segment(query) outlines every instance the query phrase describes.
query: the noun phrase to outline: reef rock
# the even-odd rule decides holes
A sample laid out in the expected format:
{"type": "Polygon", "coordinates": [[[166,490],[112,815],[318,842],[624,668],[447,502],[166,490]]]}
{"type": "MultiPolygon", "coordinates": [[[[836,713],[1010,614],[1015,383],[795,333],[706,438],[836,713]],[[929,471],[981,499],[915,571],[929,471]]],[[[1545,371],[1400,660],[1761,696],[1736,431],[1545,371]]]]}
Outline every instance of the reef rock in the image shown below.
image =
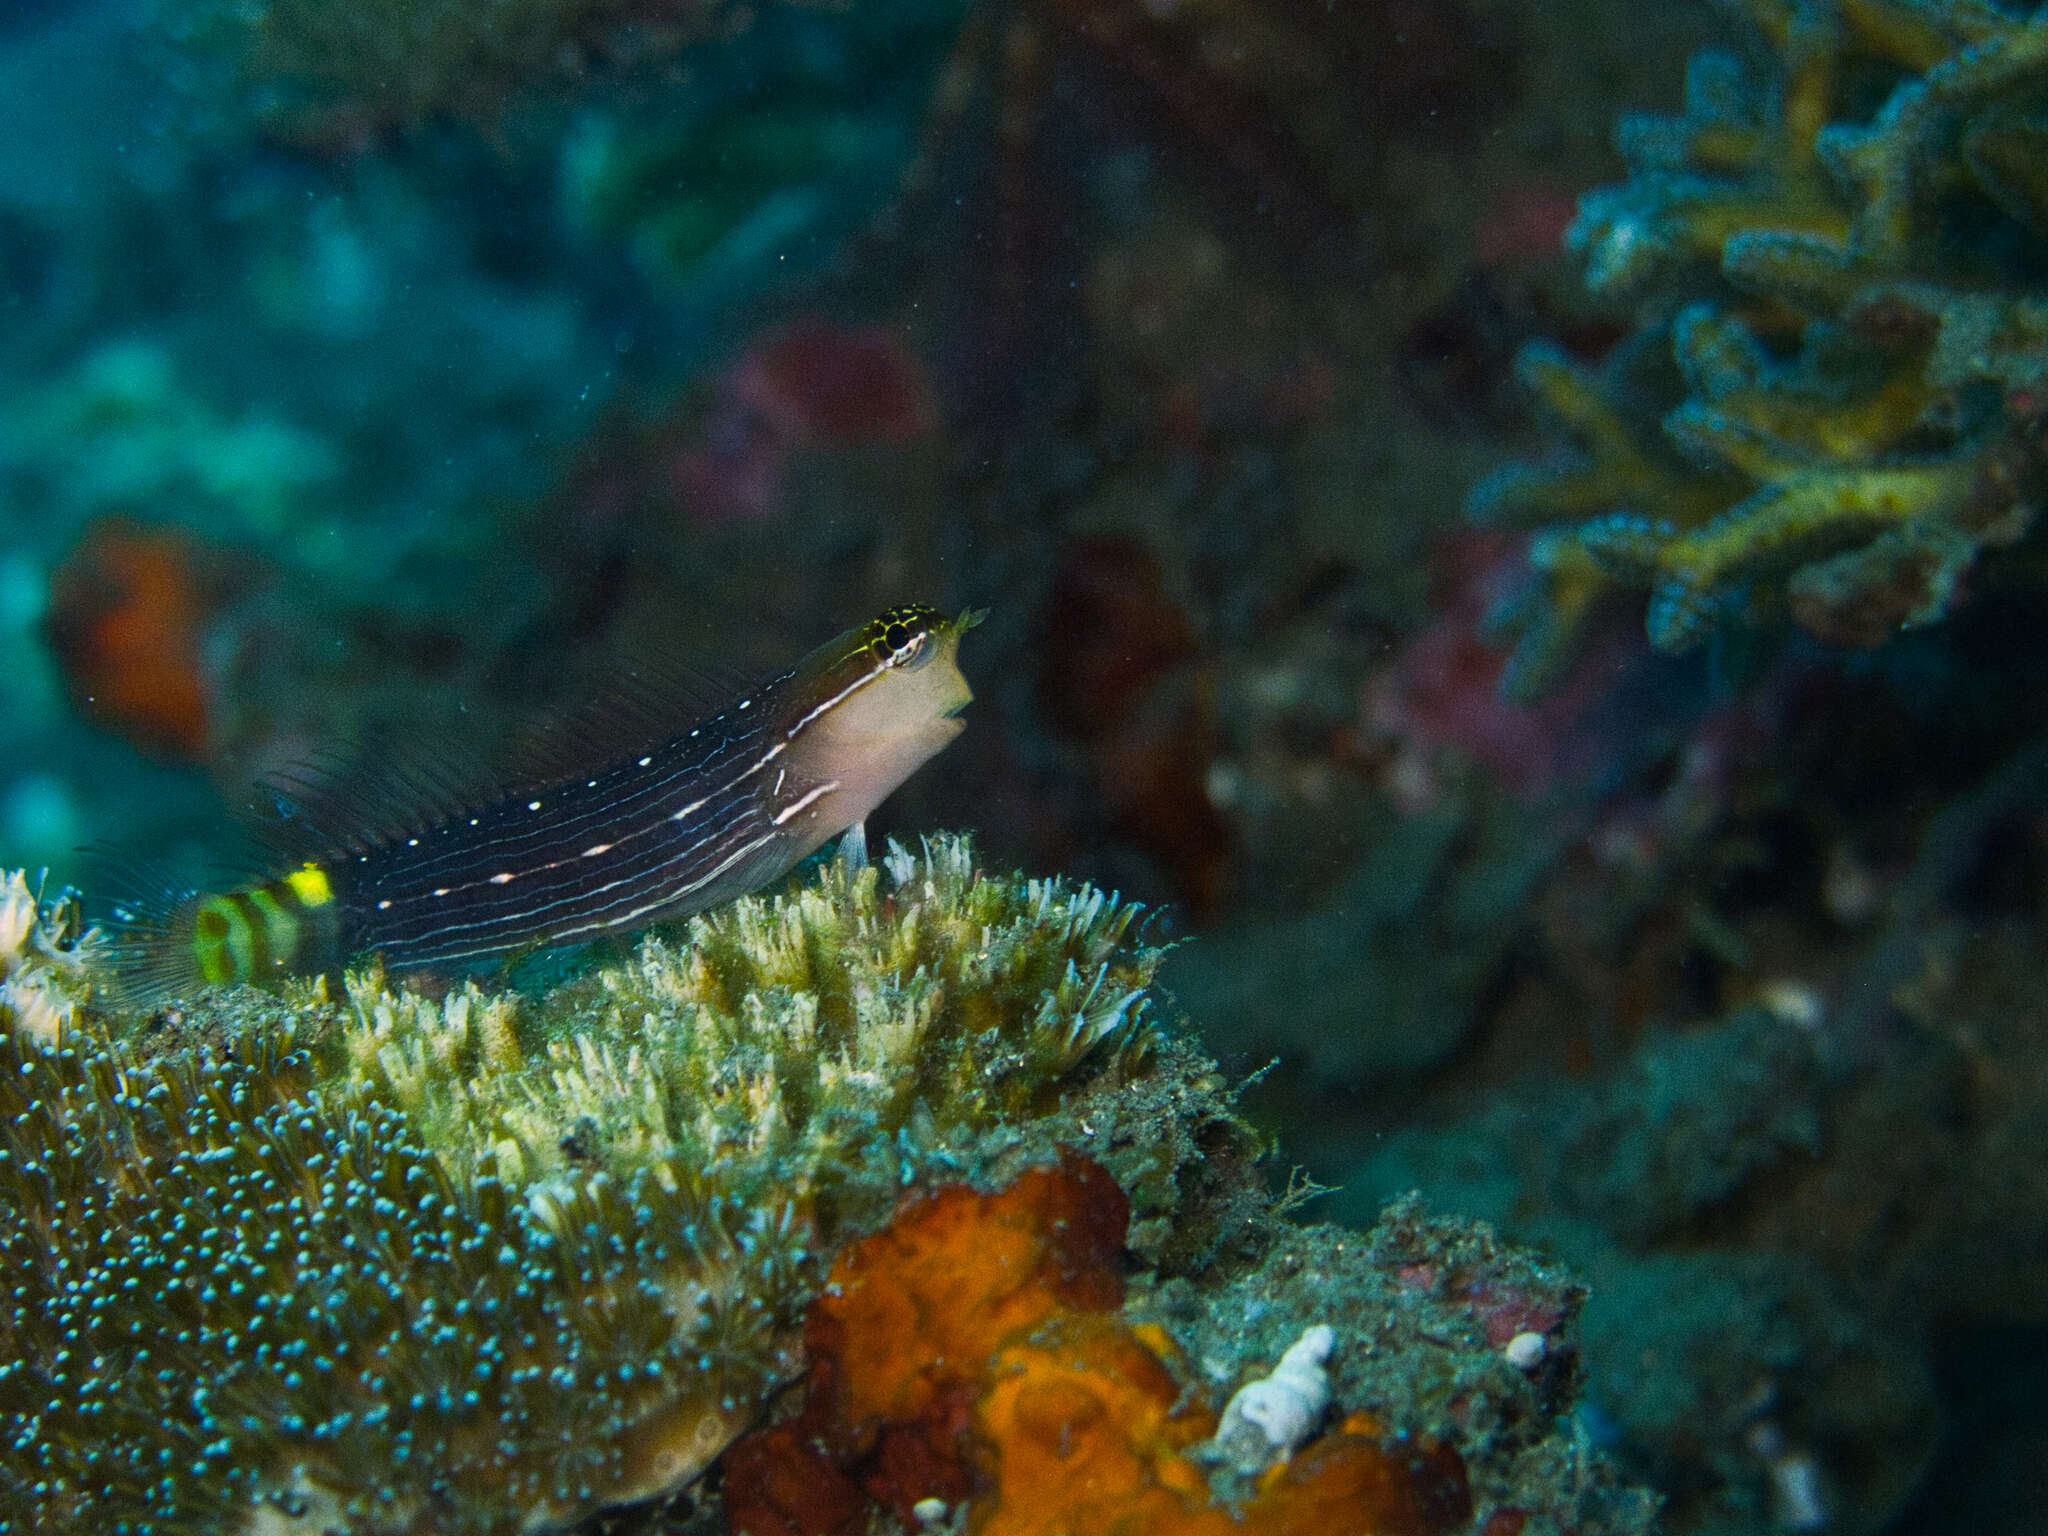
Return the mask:
{"type": "MultiPolygon", "coordinates": [[[[375,972],[284,993],[220,992],[142,1017],[54,1013],[0,1042],[0,1533],[307,1536],[648,1528],[809,1367],[815,1391],[860,1338],[889,1355],[898,1336],[859,1310],[937,1283],[959,1315],[894,1319],[909,1362],[945,1354],[926,1386],[957,1406],[971,1378],[1008,1457],[993,1472],[935,1429],[925,1461],[965,1469],[940,1489],[949,1508],[985,1494],[1021,1519],[1018,1467],[1059,1462],[1074,1436],[1051,1419],[1094,1392],[1129,1433],[1099,1452],[1132,1472],[1129,1498],[1206,1528],[1224,1518],[1188,1450],[1214,1433],[1166,1333],[1116,1313],[1125,1288],[1235,1273],[1286,1230],[1258,1185],[1257,1147],[1209,1062],[1151,1018],[1149,986],[1161,952],[1139,941],[1139,910],[1089,887],[980,874],[967,843],[947,837],[855,873],[835,864],[786,894],[743,900],[536,998],[464,985],[437,999],[388,990],[375,972]],[[926,1246],[934,1252],[883,1291],[849,1292],[840,1269],[926,1246]],[[1055,1255],[1036,1313],[1010,1295],[1046,1264],[975,1269],[1007,1244],[1020,1255],[1055,1255]],[[1011,1356],[1047,1374],[1050,1392],[1003,1398],[1011,1356]],[[947,1211],[958,1251],[916,1233],[947,1211]],[[987,1202],[1017,1202],[1006,1239],[987,1202]]],[[[1445,1425],[1429,1424],[1429,1478],[1414,1484],[1400,1422],[1358,1419],[1372,1394],[1356,1392],[1254,1502],[1287,1529],[1351,1529],[1338,1490],[1393,1478],[1387,1498],[1432,1513],[1507,1483],[1485,1440],[1470,1475],[1445,1425]]],[[[1540,1439],[1564,1437],[1565,1373],[1534,1383],[1475,1333],[1474,1356],[1540,1439]]],[[[1543,1311],[1562,1335],[1574,1303],[1543,1311]]],[[[1118,1493],[1088,1518],[1119,1519],[1118,1493]]]]}

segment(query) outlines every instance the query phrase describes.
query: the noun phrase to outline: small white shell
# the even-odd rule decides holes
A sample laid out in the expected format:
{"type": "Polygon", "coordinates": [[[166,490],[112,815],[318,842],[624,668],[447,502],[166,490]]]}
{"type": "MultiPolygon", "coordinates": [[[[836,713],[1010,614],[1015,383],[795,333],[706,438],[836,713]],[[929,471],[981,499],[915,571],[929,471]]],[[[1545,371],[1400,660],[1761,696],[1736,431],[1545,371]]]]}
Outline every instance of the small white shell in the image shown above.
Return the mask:
{"type": "Polygon", "coordinates": [[[1335,1331],[1326,1324],[1308,1328],[1284,1354],[1270,1375],[1243,1386],[1226,1405],[1212,1447],[1218,1456],[1244,1472],[1255,1472],[1288,1456],[1314,1432],[1329,1404],[1328,1377],[1324,1367],[1335,1345],[1335,1331]]]}

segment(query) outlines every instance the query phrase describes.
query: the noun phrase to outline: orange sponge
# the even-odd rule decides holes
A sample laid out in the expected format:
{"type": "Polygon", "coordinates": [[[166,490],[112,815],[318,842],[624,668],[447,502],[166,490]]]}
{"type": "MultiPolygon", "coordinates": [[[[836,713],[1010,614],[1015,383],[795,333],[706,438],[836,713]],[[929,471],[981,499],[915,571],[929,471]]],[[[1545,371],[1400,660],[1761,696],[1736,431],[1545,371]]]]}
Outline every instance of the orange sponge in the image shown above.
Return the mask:
{"type": "Polygon", "coordinates": [[[1119,1261],[1128,1206],[1111,1178],[1098,1166],[1070,1155],[992,1195],[948,1187],[908,1205],[885,1230],[845,1251],[806,1323],[814,1369],[799,1417],[741,1441],[725,1459],[725,1496],[733,1531],[748,1536],[852,1536],[872,1500],[910,1521],[927,1500],[966,1505],[971,1536],[1446,1536],[1471,1520],[1463,1461],[1443,1444],[1388,1445],[1363,1415],[1347,1421],[1265,1476],[1239,1509],[1215,1502],[1197,1448],[1215,1433],[1214,1411],[1175,1376],[1170,1339],[1122,1320],[1119,1261]]]}

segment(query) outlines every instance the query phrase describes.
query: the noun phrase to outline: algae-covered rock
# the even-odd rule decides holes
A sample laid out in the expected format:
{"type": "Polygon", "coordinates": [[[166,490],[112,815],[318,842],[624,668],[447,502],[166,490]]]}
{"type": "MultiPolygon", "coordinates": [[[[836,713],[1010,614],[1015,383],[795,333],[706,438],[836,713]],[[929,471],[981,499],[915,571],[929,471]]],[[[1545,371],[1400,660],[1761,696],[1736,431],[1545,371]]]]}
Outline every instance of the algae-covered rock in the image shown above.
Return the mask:
{"type": "Polygon", "coordinates": [[[1416,1199],[1394,1202],[1368,1231],[1296,1226],[1276,1212],[1255,1227],[1235,1262],[1162,1282],[1119,1262],[1125,1200],[1098,1164],[1067,1155],[991,1193],[946,1185],[906,1200],[888,1226],[842,1251],[805,1327],[816,1370],[776,1423],[743,1439],[726,1459],[719,1495],[729,1530],[755,1536],[942,1530],[964,1536],[1499,1536],[1645,1536],[1655,1525],[1655,1498],[1623,1487],[1571,1431],[1579,1290],[1567,1278],[1473,1224],[1427,1216],[1416,1199]]]}
{"type": "MultiPolygon", "coordinates": [[[[1030,1528],[1219,1534],[1257,1518],[1302,1536],[1367,1536],[1400,1509],[1416,1536],[1450,1536],[1478,1513],[1508,1511],[1529,1531],[1641,1536],[1654,1514],[1574,1440],[1576,1286],[1471,1227],[1397,1205],[1370,1234],[1297,1227],[1263,1186],[1255,1137],[1209,1059],[1150,1014],[1159,950],[1142,942],[1139,909],[1084,885],[981,874],[966,841],[940,837],[856,873],[835,862],[786,893],[741,900],[536,997],[463,985],[437,997],[390,990],[373,970],[345,988],[216,992],[146,1016],[36,1015],[0,1039],[0,1533],[301,1536],[660,1530],[830,1536],[838,1508],[920,1523],[936,1499],[961,1535],[1030,1528]],[[1338,1351],[1329,1421],[1298,1425],[1295,1460],[1254,1489],[1204,1451],[1227,1387],[1269,1370],[1286,1343],[1325,1323],[1338,1351]],[[864,1415],[825,1458],[791,1419],[805,1372],[818,1414],[848,1385],[850,1347],[933,1410],[888,1432],[883,1466],[864,1415]],[[1075,1473],[1069,1505],[1042,1505],[1036,1490],[1076,1445],[1124,1471],[1122,1484],[1075,1473]],[[867,1274],[859,1336],[826,1325],[852,1305],[851,1273],[867,1274]],[[977,1382],[988,1398],[974,1435],[959,1414],[977,1382]],[[698,1482],[741,1433],[764,1426],[721,1472],[698,1482]],[[947,1211],[946,1242],[911,1237],[947,1211]]],[[[94,953],[28,901],[41,969],[86,976],[94,953]]]]}

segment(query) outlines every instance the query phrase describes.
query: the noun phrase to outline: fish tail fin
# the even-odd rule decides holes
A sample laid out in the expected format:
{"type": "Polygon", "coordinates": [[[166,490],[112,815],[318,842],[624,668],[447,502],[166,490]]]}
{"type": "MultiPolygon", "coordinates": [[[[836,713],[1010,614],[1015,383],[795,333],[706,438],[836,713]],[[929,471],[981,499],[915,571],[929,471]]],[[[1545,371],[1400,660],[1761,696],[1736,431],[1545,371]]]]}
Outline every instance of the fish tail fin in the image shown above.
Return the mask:
{"type": "Polygon", "coordinates": [[[127,888],[110,907],[100,951],[111,997],[127,1007],[154,1006],[174,998],[190,996],[205,986],[245,982],[259,984],[331,968],[339,958],[339,920],[331,884],[322,866],[309,862],[276,879],[209,893],[130,865],[120,883],[127,888]]]}
{"type": "Polygon", "coordinates": [[[196,942],[196,912],[203,893],[182,880],[139,865],[123,863],[110,878],[94,882],[115,892],[99,917],[95,964],[105,992],[114,1003],[127,1007],[152,1007],[176,997],[191,995],[207,983],[199,964],[196,942]]]}

